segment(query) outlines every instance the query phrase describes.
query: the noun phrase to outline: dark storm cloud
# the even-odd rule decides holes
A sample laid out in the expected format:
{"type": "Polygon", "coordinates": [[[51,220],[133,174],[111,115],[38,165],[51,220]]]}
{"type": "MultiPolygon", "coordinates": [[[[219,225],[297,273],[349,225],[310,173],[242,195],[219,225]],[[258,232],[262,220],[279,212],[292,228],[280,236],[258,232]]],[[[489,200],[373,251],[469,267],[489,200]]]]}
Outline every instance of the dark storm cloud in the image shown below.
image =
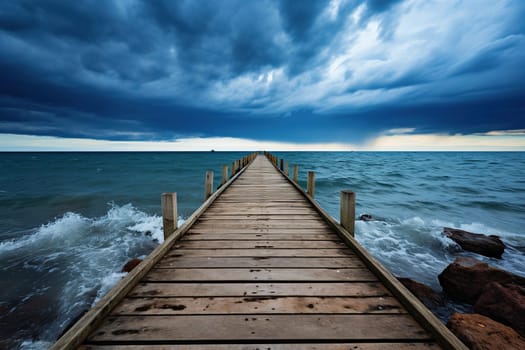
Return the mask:
{"type": "MultiPolygon", "coordinates": [[[[452,13],[457,19],[435,17],[437,27],[422,26],[429,9],[421,9],[422,3],[398,0],[296,1],[292,0],[222,1],[113,1],[5,0],[0,6],[0,132],[120,139],[168,139],[179,136],[233,136],[264,139],[303,141],[355,141],[389,128],[413,127],[430,132],[481,132],[524,124],[514,111],[523,109],[519,102],[524,93],[522,64],[525,50],[523,21],[524,5],[509,2],[508,9],[493,4],[499,14],[464,4],[452,13]],[[494,101],[503,106],[498,117],[486,101],[494,101]],[[344,130],[360,128],[360,136],[344,130]],[[270,125],[277,125],[287,130],[276,132],[270,125]],[[405,52],[400,48],[420,41],[409,49],[405,52]]],[[[444,5],[435,5],[437,17],[444,5]]]]}

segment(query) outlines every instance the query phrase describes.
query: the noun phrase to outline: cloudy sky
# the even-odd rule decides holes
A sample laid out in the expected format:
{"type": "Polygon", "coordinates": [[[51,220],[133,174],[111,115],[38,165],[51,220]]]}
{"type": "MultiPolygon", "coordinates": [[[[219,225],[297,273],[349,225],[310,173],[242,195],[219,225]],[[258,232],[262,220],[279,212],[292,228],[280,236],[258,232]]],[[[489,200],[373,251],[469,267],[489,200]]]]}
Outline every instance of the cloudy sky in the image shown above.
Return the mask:
{"type": "Polygon", "coordinates": [[[335,0],[329,1],[219,0],[215,1],[77,0],[3,0],[0,6],[0,150],[56,149],[173,150],[242,149],[358,149],[385,150],[406,149],[525,150],[525,0],[439,0],[335,0]]]}

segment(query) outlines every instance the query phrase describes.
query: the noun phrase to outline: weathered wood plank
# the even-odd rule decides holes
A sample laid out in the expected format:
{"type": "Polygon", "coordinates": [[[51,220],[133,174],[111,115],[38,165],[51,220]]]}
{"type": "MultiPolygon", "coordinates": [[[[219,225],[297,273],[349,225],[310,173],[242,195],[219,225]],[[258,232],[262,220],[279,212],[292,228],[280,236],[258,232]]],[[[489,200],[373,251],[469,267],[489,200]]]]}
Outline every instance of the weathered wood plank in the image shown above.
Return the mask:
{"type": "Polygon", "coordinates": [[[255,296],[246,296],[244,297],[202,297],[198,298],[192,297],[180,298],[136,298],[126,299],[114,310],[113,315],[137,315],[141,316],[152,315],[159,315],[216,314],[298,314],[326,313],[339,314],[402,314],[406,312],[396,299],[391,297],[287,297],[269,296],[265,297],[255,296]]]}
{"type": "Polygon", "coordinates": [[[355,256],[354,253],[347,249],[258,249],[250,250],[228,249],[176,249],[167,254],[166,256],[175,257],[338,257],[355,256]]]}
{"type": "Polygon", "coordinates": [[[296,258],[292,257],[280,258],[271,257],[273,258],[237,257],[166,257],[157,264],[155,268],[249,268],[275,268],[277,267],[284,268],[348,268],[363,267],[364,265],[359,259],[347,257],[343,258],[296,258]]]}
{"type": "Polygon", "coordinates": [[[319,281],[377,281],[376,277],[366,269],[356,268],[343,268],[339,269],[319,268],[304,269],[284,268],[273,269],[267,268],[238,269],[232,268],[200,269],[189,269],[182,268],[178,269],[152,269],[142,280],[155,282],[164,281],[319,281]]]}
{"type": "Polygon", "coordinates": [[[345,244],[341,241],[300,241],[302,240],[294,241],[266,241],[268,240],[250,241],[212,240],[207,240],[205,241],[180,241],[173,247],[176,249],[251,249],[315,249],[340,249],[345,247],[345,244]]]}
{"type": "Polygon", "coordinates": [[[240,206],[240,204],[244,204],[246,208],[253,209],[257,209],[261,208],[265,209],[278,208],[287,208],[302,209],[313,210],[311,206],[307,204],[303,201],[283,201],[275,202],[271,200],[266,202],[250,201],[246,200],[242,201],[240,199],[239,204],[235,205],[234,203],[225,203],[221,201],[216,202],[209,210],[224,209],[229,209],[232,205],[236,206],[240,206]]]}
{"type": "Polygon", "coordinates": [[[148,283],[143,282],[137,285],[129,294],[130,297],[193,297],[206,296],[210,297],[225,296],[305,296],[340,296],[351,297],[374,296],[389,296],[390,294],[382,284],[375,282],[334,282],[324,283],[320,282],[316,283],[301,282],[291,283],[263,283],[259,282],[255,283],[156,283],[152,282],[148,283]]]}
{"type": "Polygon", "coordinates": [[[340,238],[334,234],[319,234],[313,233],[301,234],[293,233],[295,234],[285,233],[283,234],[275,233],[203,233],[192,231],[186,234],[180,241],[190,241],[213,240],[232,240],[236,241],[249,240],[260,240],[262,239],[270,241],[282,241],[289,240],[293,241],[297,240],[310,241],[340,241],[340,238]]]}
{"type": "Polygon", "coordinates": [[[314,234],[325,234],[333,236],[335,235],[329,230],[324,228],[234,228],[222,227],[214,228],[198,227],[194,227],[187,232],[191,233],[212,234],[253,234],[264,233],[287,234],[301,234],[305,235],[314,234]]]}
{"type": "Polygon", "coordinates": [[[312,219],[311,214],[293,215],[285,215],[281,214],[275,215],[249,215],[251,214],[243,215],[215,215],[207,214],[200,217],[202,222],[206,221],[225,220],[237,220],[246,221],[248,220],[257,222],[261,221],[265,221],[284,220],[290,222],[300,221],[305,222],[313,221],[317,222],[317,219],[312,219]]]}
{"type": "Polygon", "coordinates": [[[424,342],[420,343],[394,343],[390,342],[372,343],[357,343],[336,343],[282,344],[267,343],[255,344],[202,344],[144,345],[87,345],[80,350],[198,350],[291,350],[382,350],[388,349],[391,350],[436,350],[441,348],[437,344],[424,342]]]}
{"type": "Polygon", "coordinates": [[[256,222],[252,221],[228,221],[224,222],[221,220],[216,220],[214,221],[200,221],[194,225],[195,229],[218,228],[229,228],[252,229],[283,228],[304,229],[302,228],[321,229],[330,229],[324,222],[320,221],[298,222],[289,222],[285,220],[273,221],[260,221],[256,222]]]}
{"type": "Polygon", "coordinates": [[[103,325],[87,340],[91,342],[102,341],[154,341],[158,342],[169,341],[181,342],[190,341],[245,341],[256,340],[263,341],[268,339],[289,341],[313,339],[318,340],[372,340],[387,339],[426,340],[431,338],[409,315],[266,315],[253,317],[241,315],[225,315],[217,316],[208,316],[130,316],[108,317],[103,325]]]}
{"type": "Polygon", "coordinates": [[[245,207],[236,209],[235,208],[225,209],[216,209],[208,211],[208,214],[215,215],[231,215],[237,213],[241,215],[295,215],[317,215],[311,209],[301,208],[249,208],[245,207]]]}

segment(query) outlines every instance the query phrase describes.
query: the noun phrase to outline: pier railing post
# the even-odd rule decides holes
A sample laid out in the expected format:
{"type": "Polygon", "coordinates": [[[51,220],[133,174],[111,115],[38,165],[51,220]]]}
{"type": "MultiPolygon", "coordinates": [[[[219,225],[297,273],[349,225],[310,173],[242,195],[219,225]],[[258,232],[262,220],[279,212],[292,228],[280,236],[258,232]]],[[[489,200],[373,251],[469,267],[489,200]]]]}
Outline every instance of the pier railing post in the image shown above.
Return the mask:
{"type": "Polygon", "coordinates": [[[167,239],[177,228],[177,222],[178,218],[177,209],[177,197],[176,193],[163,193],[161,197],[162,210],[163,222],[163,227],[164,239],[167,239]]]}
{"type": "Polygon", "coordinates": [[[227,182],[228,178],[228,167],[227,165],[223,165],[222,172],[222,185],[223,185],[227,182]]]}
{"type": "Polygon", "coordinates": [[[307,192],[312,198],[314,197],[315,189],[315,174],[313,171],[309,171],[308,173],[307,182],[307,192]]]}
{"type": "Polygon", "coordinates": [[[205,200],[209,198],[212,194],[213,192],[213,171],[208,171],[206,172],[205,183],[205,200]]]}
{"type": "Polygon", "coordinates": [[[289,175],[289,163],[287,160],[285,163],[285,173],[288,177],[289,175]]]}
{"type": "Polygon", "coordinates": [[[283,171],[284,171],[284,159],[280,159],[280,170],[283,171]]]}
{"type": "Polygon", "coordinates": [[[293,170],[293,180],[296,184],[298,181],[298,165],[294,165],[293,170]]]}
{"type": "Polygon", "coordinates": [[[340,222],[343,227],[354,237],[355,227],[355,193],[351,191],[345,190],[341,192],[340,209],[340,222]]]}

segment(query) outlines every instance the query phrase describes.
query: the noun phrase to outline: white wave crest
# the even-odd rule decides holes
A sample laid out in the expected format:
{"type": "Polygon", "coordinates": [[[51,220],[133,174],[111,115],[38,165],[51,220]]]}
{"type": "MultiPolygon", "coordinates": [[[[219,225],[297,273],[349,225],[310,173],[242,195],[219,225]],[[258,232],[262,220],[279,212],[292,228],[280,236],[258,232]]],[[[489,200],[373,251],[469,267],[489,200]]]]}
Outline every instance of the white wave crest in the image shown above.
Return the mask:
{"type": "Polygon", "coordinates": [[[47,341],[53,341],[70,322],[84,311],[88,309],[122,278],[125,274],[120,272],[124,264],[130,259],[145,256],[163,241],[162,218],[156,215],[150,215],[128,204],[120,206],[113,204],[104,216],[89,219],[77,213],[69,212],[54,220],[33,230],[30,234],[0,244],[0,258],[9,264],[10,268],[19,269],[42,275],[42,290],[50,289],[51,296],[58,306],[57,317],[42,334],[38,342],[26,341],[22,347],[28,349],[37,348],[47,341]]]}
{"type": "Polygon", "coordinates": [[[519,239],[523,242],[523,238],[504,231],[498,230],[479,223],[453,223],[435,219],[427,220],[416,216],[404,220],[382,221],[356,221],[356,239],[396,275],[413,278],[421,282],[428,284],[436,289],[441,289],[436,276],[458,256],[470,256],[515,273],[522,274],[520,266],[525,266],[525,253],[508,246],[502,260],[486,258],[480,255],[463,251],[456,243],[443,234],[443,227],[455,227],[472,232],[488,234],[497,234],[505,241],[512,243],[514,238],[519,239]]]}

